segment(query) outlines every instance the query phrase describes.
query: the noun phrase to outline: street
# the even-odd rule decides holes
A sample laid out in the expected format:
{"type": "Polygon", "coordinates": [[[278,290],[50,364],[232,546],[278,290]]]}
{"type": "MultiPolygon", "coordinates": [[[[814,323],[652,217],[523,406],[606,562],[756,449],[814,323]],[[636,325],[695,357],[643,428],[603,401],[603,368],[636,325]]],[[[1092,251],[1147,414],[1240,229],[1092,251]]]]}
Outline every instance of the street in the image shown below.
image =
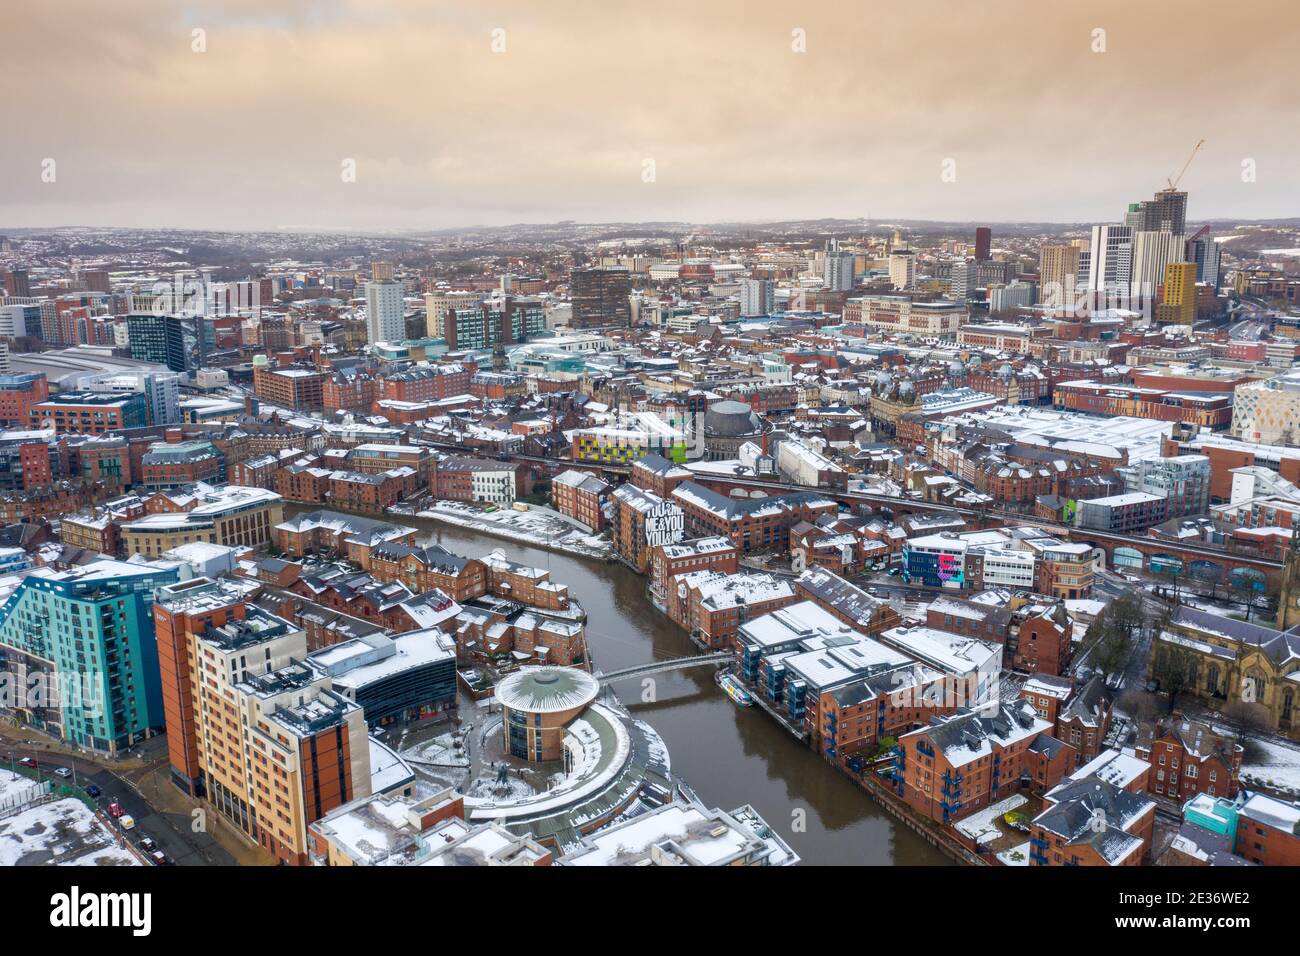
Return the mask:
{"type": "Polygon", "coordinates": [[[56,785],[75,783],[83,789],[88,783],[98,786],[102,793],[94,800],[102,810],[115,801],[135,820],[135,828],[121,832],[130,844],[137,847],[142,838],[151,837],[172,863],[182,865],[236,865],[236,859],[220,845],[210,832],[192,830],[192,819],[188,813],[158,811],[144,799],[128,777],[85,760],[31,746],[5,742],[2,753],[6,766],[15,765],[23,757],[33,758],[43,779],[53,779],[56,785]],[[66,767],[75,771],[75,777],[63,778],[52,773],[58,767],[66,767]]]}

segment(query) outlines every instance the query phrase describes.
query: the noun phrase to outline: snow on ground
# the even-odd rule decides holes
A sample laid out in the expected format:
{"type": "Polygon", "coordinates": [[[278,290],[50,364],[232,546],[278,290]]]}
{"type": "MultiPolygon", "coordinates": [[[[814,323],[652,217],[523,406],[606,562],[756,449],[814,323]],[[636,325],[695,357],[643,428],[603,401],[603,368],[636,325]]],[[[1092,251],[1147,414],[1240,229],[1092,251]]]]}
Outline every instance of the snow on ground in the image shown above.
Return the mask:
{"type": "Polygon", "coordinates": [[[505,507],[489,513],[473,506],[457,502],[440,501],[419,512],[418,516],[469,528],[538,547],[588,557],[608,558],[613,556],[612,542],[607,538],[589,534],[553,511],[536,507],[524,512],[505,507]]]}
{"type": "Polygon", "coordinates": [[[955,824],[957,829],[978,843],[992,842],[1003,834],[996,823],[1003,815],[1027,803],[1027,798],[1018,794],[1002,800],[964,818],[955,824]]]}
{"type": "Polygon", "coordinates": [[[0,770],[0,811],[12,803],[19,803],[41,790],[43,785],[30,778],[8,770],[0,770]]]}
{"type": "MultiPolygon", "coordinates": [[[[141,865],[140,860],[119,844],[110,829],[80,800],[69,796],[55,801],[27,806],[0,818],[0,866],[53,864],[58,865],[141,865]]],[[[0,792],[15,793],[13,774],[0,770],[0,792]]]]}
{"type": "Polygon", "coordinates": [[[470,763],[469,753],[463,748],[456,749],[453,742],[454,738],[452,734],[444,734],[430,740],[422,742],[400,752],[404,759],[414,762],[432,764],[451,767],[468,767],[470,763]]]}
{"type": "Polygon", "coordinates": [[[1300,749],[1269,741],[1256,739],[1251,741],[1248,751],[1250,762],[1243,762],[1240,777],[1245,786],[1261,786],[1300,795],[1300,749]]]}
{"type": "Polygon", "coordinates": [[[1030,843],[1026,842],[1022,844],[997,853],[996,858],[1006,866],[1029,866],[1030,843]]]}

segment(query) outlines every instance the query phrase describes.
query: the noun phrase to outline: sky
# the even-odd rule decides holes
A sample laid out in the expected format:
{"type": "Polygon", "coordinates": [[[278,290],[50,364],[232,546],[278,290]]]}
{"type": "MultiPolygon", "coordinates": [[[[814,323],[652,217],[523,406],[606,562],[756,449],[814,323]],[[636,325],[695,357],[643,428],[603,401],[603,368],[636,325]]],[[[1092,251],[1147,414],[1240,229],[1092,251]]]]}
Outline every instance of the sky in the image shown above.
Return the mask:
{"type": "Polygon", "coordinates": [[[1178,173],[1198,139],[1206,140],[1180,184],[1189,191],[1189,219],[1300,216],[1300,7],[1292,0],[1126,0],[961,2],[825,0],[526,0],[237,0],[173,3],[163,0],[6,0],[5,116],[0,144],[0,228],[87,225],[235,230],[290,229],[415,230],[552,221],[756,221],[819,217],[969,221],[1112,221],[1178,173]]]}

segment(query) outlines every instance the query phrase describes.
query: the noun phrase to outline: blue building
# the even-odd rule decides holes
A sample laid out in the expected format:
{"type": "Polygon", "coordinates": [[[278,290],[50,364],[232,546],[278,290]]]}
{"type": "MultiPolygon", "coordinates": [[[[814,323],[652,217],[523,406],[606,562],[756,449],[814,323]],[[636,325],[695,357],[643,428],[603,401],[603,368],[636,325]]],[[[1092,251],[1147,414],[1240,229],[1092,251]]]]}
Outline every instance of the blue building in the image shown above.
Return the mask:
{"type": "Polygon", "coordinates": [[[106,559],[65,571],[40,568],[28,575],[0,604],[0,681],[4,682],[0,709],[64,741],[101,752],[113,753],[137,743],[165,725],[152,605],[156,588],[178,581],[178,570],[106,559]]]}

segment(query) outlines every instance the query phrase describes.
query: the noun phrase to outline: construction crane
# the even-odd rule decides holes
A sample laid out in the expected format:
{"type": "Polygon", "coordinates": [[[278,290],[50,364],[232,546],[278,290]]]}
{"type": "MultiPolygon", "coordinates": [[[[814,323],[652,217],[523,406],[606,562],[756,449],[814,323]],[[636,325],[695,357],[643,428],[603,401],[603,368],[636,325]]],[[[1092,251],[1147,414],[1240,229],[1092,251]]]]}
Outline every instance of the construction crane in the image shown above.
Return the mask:
{"type": "Polygon", "coordinates": [[[1167,180],[1168,191],[1172,191],[1176,190],[1178,185],[1193,159],[1206,140],[1200,139],[1195,145],[1183,166],[1176,177],[1167,180]]]}

